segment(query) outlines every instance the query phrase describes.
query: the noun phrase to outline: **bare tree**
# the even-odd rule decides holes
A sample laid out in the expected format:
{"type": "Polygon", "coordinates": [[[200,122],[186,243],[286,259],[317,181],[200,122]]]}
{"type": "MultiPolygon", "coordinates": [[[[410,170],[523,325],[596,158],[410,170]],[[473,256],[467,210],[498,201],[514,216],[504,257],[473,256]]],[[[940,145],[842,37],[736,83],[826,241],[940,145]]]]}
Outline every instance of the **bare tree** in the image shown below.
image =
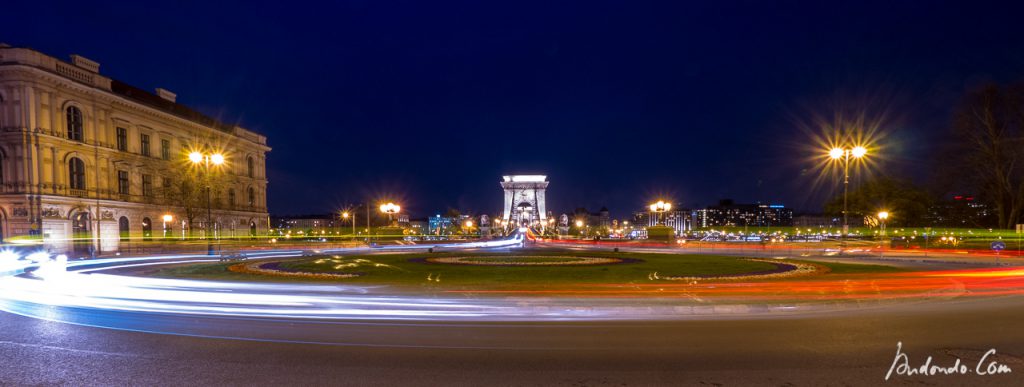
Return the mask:
{"type": "Polygon", "coordinates": [[[211,187],[211,195],[214,199],[213,207],[217,208],[221,206],[218,199],[221,189],[227,182],[227,175],[222,171],[214,171],[210,173],[206,173],[197,168],[186,166],[176,168],[172,168],[163,175],[169,179],[169,185],[162,187],[162,196],[169,205],[181,207],[184,213],[184,218],[187,222],[190,232],[194,231],[196,218],[204,219],[207,206],[206,187],[211,187]]]}
{"type": "Polygon", "coordinates": [[[953,132],[957,141],[958,169],[965,173],[965,179],[979,191],[979,195],[992,205],[997,216],[999,228],[1012,228],[1020,220],[1024,206],[1024,124],[1024,85],[1015,85],[1007,87],[991,84],[967,95],[954,118],[953,132]]]}

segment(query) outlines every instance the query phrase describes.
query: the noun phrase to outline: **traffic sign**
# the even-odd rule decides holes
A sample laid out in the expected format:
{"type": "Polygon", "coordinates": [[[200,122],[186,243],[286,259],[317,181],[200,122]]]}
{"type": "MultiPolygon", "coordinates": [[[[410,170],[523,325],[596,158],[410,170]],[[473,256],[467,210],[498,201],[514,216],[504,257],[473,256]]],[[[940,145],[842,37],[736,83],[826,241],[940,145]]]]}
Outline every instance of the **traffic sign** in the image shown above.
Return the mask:
{"type": "Polygon", "coordinates": [[[1006,244],[1002,241],[994,241],[992,242],[991,243],[991,249],[996,251],[1000,251],[1005,249],[1006,248],[1006,244]]]}

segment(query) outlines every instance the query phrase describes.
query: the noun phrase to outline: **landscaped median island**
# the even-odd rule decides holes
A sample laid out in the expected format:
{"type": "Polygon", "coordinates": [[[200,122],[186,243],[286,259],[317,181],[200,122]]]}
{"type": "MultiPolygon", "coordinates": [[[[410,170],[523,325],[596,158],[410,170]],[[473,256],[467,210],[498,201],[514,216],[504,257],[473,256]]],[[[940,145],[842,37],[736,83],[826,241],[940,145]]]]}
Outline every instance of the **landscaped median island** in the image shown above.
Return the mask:
{"type": "Polygon", "coordinates": [[[424,289],[436,291],[519,290],[547,290],[602,286],[629,286],[716,281],[761,280],[780,280],[796,276],[803,277],[839,273],[876,273],[900,270],[889,266],[827,263],[714,255],[640,253],[586,250],[526,249],[506,253],[484,252],[452,252],[349,255],[333,255],[257,261],[190,265],[167,268],[157,272],[157,276],[221,280],[266,281],[306,281],[332,283],[386,285],[401,289],[424,289]]]}

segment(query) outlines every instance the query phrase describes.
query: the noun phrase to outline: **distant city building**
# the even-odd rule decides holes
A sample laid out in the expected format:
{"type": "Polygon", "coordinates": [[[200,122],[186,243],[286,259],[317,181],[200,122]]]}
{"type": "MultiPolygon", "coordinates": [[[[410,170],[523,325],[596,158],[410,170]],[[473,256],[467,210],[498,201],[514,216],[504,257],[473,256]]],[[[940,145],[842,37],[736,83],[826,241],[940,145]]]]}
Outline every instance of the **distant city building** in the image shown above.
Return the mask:
{"type": "Polygon", "coordinates": [[[291,230],[302,231],[325,231],[331,228],[339,227],[339,224],[346,226],[350,226],[350,222],[339,221],[337,215],[331,214],[318,214],[316,215],[281,216],[271,217],[271,227],[283,231],[291,230]]]}
{"type": "Polygon", "coordinates": [[[700,210],[693,211],[692,216],[694,225],[701,228],[716,227],[770,227],[793,226],[793,211],[780,204],[737,204],[729,199],[723,199],[717,206],[713,206],[700,210]]]}
{"type": "Polygon", "coordinates": [[[996,222],[992,212],[986,204],[979,201],[974,197],[969,195],[955,195],[950,198],[941,201],[930,207],[927,220],[930,225],[940,227],[962,227],[966,228],[975,227],[986,227],[993,226],[996,222]]]}
{"type": "Polygon", "coordinates": [[[427,219],[427,225],[428,229],[424,231],[425,234],[436,235],[450,235],[460,230],[465,221],[470,220],[472,216],[466,215],[460,215],[455,217],[443,216],[439,214],[427,219]]]}
{"type": "Polygon", "coordinates": [[[819,228],[841,227],[841,217],[837,217],[818,214],[804,214],[793,217],[793,226],[801,228],[819,228]]]}
{"type": "Polygon", "coordinates": [[[428,234],[429,224],[428,218],[417,218],[415,219],[410,219],[408,223],[408,227],[416,234],[428,234]]]}
{"type": "Polygon", "coordinates": [[[640,227],[648,227],[657,225],[661,223],[674,229],[677,235],[690,231],[693,227],[693,210],[682,208],[674,209],[663,213],[656,213],[648,210],[635,212],[632,221],[635,226],[640,227]]]}
{"type": "Polygon", "coordinates": [[[611,219],[609,210],[604,206],[596,212],[592,212],[583,207],[575,209],[572,221],[581,220],[588,226],[596,228],[607,228],[611,226],[611,219]]]}

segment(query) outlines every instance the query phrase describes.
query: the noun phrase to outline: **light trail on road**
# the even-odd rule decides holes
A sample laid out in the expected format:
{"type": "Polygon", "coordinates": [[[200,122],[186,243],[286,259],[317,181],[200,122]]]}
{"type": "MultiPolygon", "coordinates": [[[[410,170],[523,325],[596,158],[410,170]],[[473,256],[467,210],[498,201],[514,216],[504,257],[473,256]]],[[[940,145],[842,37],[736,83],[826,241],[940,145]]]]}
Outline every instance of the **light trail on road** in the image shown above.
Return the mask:
{"type": "MultiPolygon", "coordinates": [[[[199,254],[109,258],[68,262],[65,268],[54,261],[0,261],[0,309],[29,317],[111,328],[178,334],[202,334],[202,324],[169,324],[170,319],[242,319],[246,321],[361,322],[372,324],[392,322],[451,322],[462,323],[725,319],[794,316],[807,313],[898,305],[902,302],[987,296],[1024,295],[1024,268],[1016,267],[853,275],[830,278],[775,280],[713,280],[616,284],[585,284],[545,289],[467,290],[433,293],[401,293],[384,286],[260,283],[159,278],[109,274],[104,272],[151,266],[216,262],[219,258],[199,254]]],[[[344,253],[435,248],[487,249],[522,246],[521,238],[455,245],[404,246],[393,248],[356,248],[323,250],[316,253],[344,253]]],[[[310,251],[294,250],[248,252],[253,259],[287,258],[309,255],[310,251]]],[[[244,338],[248,333],[227,333],[225,337],[244,338]]]]}

